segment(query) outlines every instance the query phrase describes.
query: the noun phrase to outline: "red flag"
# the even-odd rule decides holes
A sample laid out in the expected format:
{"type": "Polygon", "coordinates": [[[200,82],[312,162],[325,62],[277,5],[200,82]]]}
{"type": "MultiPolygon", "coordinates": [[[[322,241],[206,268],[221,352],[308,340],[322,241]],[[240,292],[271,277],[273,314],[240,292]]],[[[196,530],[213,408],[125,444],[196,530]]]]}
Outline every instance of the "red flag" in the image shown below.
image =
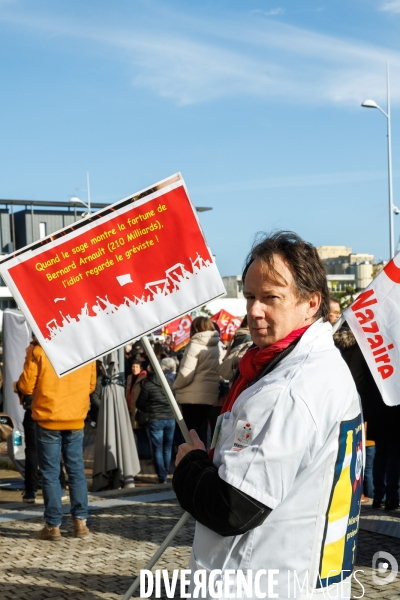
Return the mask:
{"type": "Polygon", "coordinates": [[[174,335],[173,350],[177,352],[182,348],[189,342],[190,338],[190,331],[192,320],[188,314],[172,323],[178,323],[176,331],[174,335]]]}
{"type": "Polygon", "coordinates": [[[224,341],[230,341],[232,338],[235,332],[240,326],[242,319],[234,316],[229,313],[222,308],[219,312],[214,315],[211,319],[213,321],[219,326],[220,330],[221,340],[224,341]]]}
{"type": "Polygon", "coordinates": [[[179,318],[172,321],[163,327],[161,331],[162,335],[172,335],[173,334],[177,331],[182,318],[183,317],[179,317],[179,318]]]}

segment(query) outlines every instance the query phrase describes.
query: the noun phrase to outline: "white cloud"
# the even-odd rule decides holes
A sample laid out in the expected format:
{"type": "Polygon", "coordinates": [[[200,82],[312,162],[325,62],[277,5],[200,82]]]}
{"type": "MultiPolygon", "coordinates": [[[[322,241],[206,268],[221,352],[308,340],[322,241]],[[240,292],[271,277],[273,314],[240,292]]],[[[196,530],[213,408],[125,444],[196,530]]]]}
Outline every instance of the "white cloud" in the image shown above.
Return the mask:
{"type": "Polygon", "coordinates": [[[313,174],[298,176],[272,177],[263,179],[240,181],[191,187],[192,194],[205,195],[268,189],[274,188],[309,187],[355,183],[382,180],[387,178],[387,172],[376,171],[374,172],[369,171],[365,172],[340,172],[317,174],[313,174]]]}
{"type": "Polygon", "coordinates": [[[10,10],[0,13],[0,20],[14,26],[27,28],[32,33],[40,32],[66,39],[77,38],[106,53],[110,60],[110,48],[114,50],[112,57],[129,65],[132,84],[148,88],[161,97],[169,98],[181,105],[210,101],[220,98],[244,95],[308,104],[345,104],[355,106],[369,96],[380,103],[385,101],[385,62],[390,59],[392,79],[392,102],[400,102],[400,54],[398,50],[322,34],[289,25],[260,15],[245,16],[229,15],[223,20],[173,13],[163,6],[161,10],[156,10],[160,20],[153,19],[142,26],[136,21],[131,25],[119,25],[98,21],[94,24],[67,18],[59,19],[51,15],[39,16],[10,10]]]}
{"type": "Polygon", "coordinates": [[[388,12],[395,14],[400,13],[400,0],[387,0],[381,5],[380,10],[388,12]]]}
{"type": "Polygon", "coordinates": [[[251,14],[260,14],[264,16],[273,16],[282,15],[286,12],[283,8],[279,7],[275,8],[274,8],[267,11],[258,9],[259,10],[253,10],[252,9],[251,14]]]}

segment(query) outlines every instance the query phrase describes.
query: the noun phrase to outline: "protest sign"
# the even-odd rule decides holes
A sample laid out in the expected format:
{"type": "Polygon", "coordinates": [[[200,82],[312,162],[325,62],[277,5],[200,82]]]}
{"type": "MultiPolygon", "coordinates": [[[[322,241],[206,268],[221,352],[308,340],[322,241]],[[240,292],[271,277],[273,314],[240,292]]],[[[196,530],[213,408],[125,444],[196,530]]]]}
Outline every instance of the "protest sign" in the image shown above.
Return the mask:
{"type": "Polygon", "coordinates": [[[400,404],[400,307],[400,254],[393,258],[372,282],[357,298],[353,304],[345,311],[343,315],[354,334],[384,401],[387,405],[392,406],[400,404]]]}
{"type": "Polygon", "coordinates": [[[223,294],[225,290],[219,273],[204,239],[195,210],[190,201],[182,176],[178,174],[119,202],[9,256],[0,263],[0,272],[36,335],[58,375],[62,375],[154,329],[223,294]]]}
{"type": "Polygon", "coordinates": [[[241,323],[242,319],[234,316],[222,309],[218,312],[214,316],[210,318],[219,326],[221,339],[223,341],[230,341],[232,338],[235,332],[239,327],[241,323]]]}

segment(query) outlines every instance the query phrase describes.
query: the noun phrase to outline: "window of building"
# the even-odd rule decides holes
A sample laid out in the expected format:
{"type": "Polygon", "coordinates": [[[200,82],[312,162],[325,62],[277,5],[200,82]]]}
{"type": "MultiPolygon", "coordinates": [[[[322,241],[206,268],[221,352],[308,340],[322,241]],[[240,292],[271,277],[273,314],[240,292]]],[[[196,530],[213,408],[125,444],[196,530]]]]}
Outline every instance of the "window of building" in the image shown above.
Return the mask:
{"type": "Polygon", "coordinates": [[[39,239],[41,239],[45,238],[47,234],[46,229],[46,223],[44,222],[40,222],[39,225],[39,239]]]}
{"type": "Polygon", "coordinates": [[[1,300],[0,303],[0,309],[2,310],[16,308],[17,306],[15,300],[11,299],[6,299],[8,300],[1,300]]]}

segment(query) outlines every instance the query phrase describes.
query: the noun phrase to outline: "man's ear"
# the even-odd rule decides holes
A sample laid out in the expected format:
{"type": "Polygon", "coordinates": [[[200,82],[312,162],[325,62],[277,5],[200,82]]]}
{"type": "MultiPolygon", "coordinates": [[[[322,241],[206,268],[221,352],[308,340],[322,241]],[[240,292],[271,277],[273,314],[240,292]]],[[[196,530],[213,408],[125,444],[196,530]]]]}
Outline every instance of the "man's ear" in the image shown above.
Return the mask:
{"type": "Polygon", "coordinates": [[[319,309],[321,304],[322,296],[320,292],[314,292],[309,296],[308,303],[309,306],[308,311],[308,317],[311,318],[315,317],[315,316],[319,309]]]}

